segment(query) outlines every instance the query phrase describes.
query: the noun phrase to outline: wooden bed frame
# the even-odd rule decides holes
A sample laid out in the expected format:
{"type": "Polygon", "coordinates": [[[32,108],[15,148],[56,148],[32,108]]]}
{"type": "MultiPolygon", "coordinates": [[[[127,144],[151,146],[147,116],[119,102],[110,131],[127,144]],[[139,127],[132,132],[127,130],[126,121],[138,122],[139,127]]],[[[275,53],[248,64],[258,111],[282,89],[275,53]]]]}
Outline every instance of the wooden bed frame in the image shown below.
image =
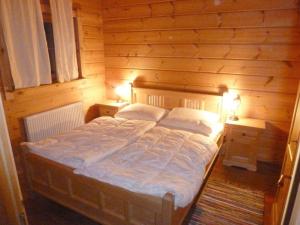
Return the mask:
{"type": "MultiPolygon", "coordinates": [[[[189,211],[195,200],[197,200],[218,156],[218,151],[207,166],[204,180],[198,194],[194,199],[187,207],[174,209],[174,197],[171,193],[167,193],[163,198],[142,194],[132,192],[122,188],[105,183],[80,175],[74,174],[72,168],[66,166],[31,153],[26,147],[23,147],[24,159],[26,167],[26,171],[31,190],[36,192],[52,200],[92,219],[102,224],[111,225],[180,225],[189,211]]],[[[204,109],[208,111],[217,112],[223,117],[222,109],[223,101],[222,95],[214,95],[160,90],[133,88],[132,97],[132,102],[137,102],[149,104],[170,109],[177,106],[204,109]]],[[[223,142],[223,135],[220,135],[217,142],[220,150],[223,142]]]]}

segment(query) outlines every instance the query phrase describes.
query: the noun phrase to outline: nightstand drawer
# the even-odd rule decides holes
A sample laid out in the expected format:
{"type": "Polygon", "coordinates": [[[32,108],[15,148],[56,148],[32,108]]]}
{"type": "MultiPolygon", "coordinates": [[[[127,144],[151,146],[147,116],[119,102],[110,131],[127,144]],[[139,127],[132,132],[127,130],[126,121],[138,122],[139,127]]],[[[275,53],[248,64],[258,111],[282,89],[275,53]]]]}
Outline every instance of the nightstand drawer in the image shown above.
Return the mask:
{"type": "Polygon", "coordinates": [[[230,141],[233,142],[237,142],[247,144],[251,144],[255,142],[257,138],[258,133],[256,132],[251,132],[232,129],[231,132],[230,137],[230,141]]]}
{"type": "Polygon", "coordinates": [[[113,116],[117,113],[117,109],[112,107],[106,107],[102,106],[101,108],[100,106],[100,116],[113,116]]]}
{"type": "Polygon", "coordinates": [[[102,116],[109,116],[114,117],[114,115],[124,107],[130,104],[127,102],[117,102],[114,100],[107,100],[99,104],[99,115],[102,116]]]}
{"type": "Polygon", "coordinates": [[[256,138],[254,137],[250,137],[244,136],[240,137],[232,136],[229,141],[232,143],[239,143],[247,145],[250,145],[256,142],[256,138]]]}
{"type": "Polygon", "coordinates": [[[238,129],[236,128],[232,128],[232,130],[231,128],[232,136],[241,137],[247,137],[251,138],[252,137],[256,138],[258,136],[259,132],[258,130],[254,129],[246,128],[248,129],[242,128],[238,129]]]}
{"type": "Polygon", "coordinates": [[[239,142],[231,142],[228,146],[227,144],[227,149],[230,150],[231,156],[232,158],[239,157],[243,157],[248,158],[252,156],[253,154],[253,149],[251,145],[246,144],[239,142]]]}

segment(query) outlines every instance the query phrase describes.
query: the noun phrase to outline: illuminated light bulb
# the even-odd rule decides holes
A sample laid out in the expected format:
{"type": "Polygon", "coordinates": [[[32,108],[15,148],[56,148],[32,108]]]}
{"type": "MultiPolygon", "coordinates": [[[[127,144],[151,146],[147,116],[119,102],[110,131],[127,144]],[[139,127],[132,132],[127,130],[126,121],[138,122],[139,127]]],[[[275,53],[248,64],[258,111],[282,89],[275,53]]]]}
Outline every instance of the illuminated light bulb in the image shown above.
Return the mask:
{"type": "Polygon", "coordinates": [[[124,85],[117,86],[115,89],[115,93],[118,97],[118,102],[122,102],[123,99],[128,99],[130,97],[131,91],[131,86],[129,84],[127,85],[124,84],[124,85]]]}

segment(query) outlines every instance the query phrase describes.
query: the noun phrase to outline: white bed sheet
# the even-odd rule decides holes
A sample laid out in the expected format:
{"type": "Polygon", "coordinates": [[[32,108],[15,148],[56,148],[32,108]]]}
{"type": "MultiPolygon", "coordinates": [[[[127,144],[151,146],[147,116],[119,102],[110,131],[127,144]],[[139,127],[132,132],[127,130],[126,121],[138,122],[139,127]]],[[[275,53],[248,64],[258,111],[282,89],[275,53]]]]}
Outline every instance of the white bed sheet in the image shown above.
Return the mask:
{"type": "Polygon", "coordinates": [[[185,207],[191,202],[197,193],[203,180],[207,165],[210,161],[218,148],[213,138],[180,130],[175,130],[160,126],[158,126],[147,132],[135,142],[127,146],[106,158],[93,163],[88,167],[77,169],[73,172],[127,189],[134,192],[147,194],[162,197],[169,192],[174,194],[176,207],[185,207]]]}
{"type": "Polygon", "coordinates": [[[32,153],[36,154],[68,166],[74,168],[78,168],[86,166],[111,154],[125,146],[135,141],[147,131],[155,126],[155,122],[139,120],[129,120],[120,118],[104,117],[100,117],[91,121],[91,122],[66,133],[52,137],[36,142],[24,142],[23,144],[28,146],[32,153]]]}
{"type": "Polygon", "coordinates": [[[209,138],[215,142],[217,142],[220,136],[224,131],[224,124],[222,123],[217,123],[212,127],[212,131],[210,135],[209,134],[209,138]]]}

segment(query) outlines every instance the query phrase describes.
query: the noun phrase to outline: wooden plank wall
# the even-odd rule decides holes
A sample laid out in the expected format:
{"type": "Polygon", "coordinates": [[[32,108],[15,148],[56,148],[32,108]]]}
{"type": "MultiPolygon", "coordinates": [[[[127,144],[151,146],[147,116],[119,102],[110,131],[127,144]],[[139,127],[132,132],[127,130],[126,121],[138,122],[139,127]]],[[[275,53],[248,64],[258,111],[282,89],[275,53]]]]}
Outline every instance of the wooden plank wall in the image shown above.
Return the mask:
{"type": "Polygon", "coordinates": [[[300,57],[299,0],[103,0],[106,79],[108,95],[113,98],[112,87],[125,81],[134,81],[138,86],[167,88],[179,90],[206,91],[216,92],[227,88],[237,90],[241,94],[242,104],[239,114],[243,116],[267,120],[267,130],[262,137],[259,159],[264,161],[277,162],[281,160],[292,115],[297,85],[300,75],[300,57]]]}
{"type": "MultiPolygon", "coordinates": [[[[95,105],[101,101],[105,96],[105,86],[103,41],[102,26],[101,4],[100,0],[74,0],[74,4],[78,16],[80,37],[80,49],[82,61],[82,67],[84,79],[77,80],[65,83],[48,85],[32,88],[17,90],[11,93],[6,93],[8,98],[3,100],[5,107],[10,135],[14,150],[14,153],[18,169],[19,176],[23,182],[24,180],[22,165],[20,161],[20,154],[19,143],[25,140],[25,136],[22,119],[25,116],[78,101],[83,101],[86,115],[87,122],[98,115],[98,111],[95,105]]],[[[42,0],[43,11],[49,8],[48,1],[42,0]]]]}

